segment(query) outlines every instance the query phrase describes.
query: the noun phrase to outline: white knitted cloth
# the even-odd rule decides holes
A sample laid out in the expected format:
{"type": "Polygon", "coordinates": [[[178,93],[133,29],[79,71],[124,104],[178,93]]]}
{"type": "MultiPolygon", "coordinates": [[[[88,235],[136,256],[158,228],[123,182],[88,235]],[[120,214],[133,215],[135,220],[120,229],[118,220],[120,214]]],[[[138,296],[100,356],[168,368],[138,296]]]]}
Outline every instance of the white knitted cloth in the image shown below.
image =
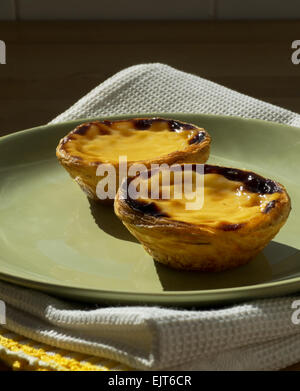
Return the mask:
{"type": "MultiPolygon", "coordinates": [[[[148,306],[140,307],[103,307],[72,305],[42,293],[0,282],[0,298],[7,303],[7,322],[5,327],[34,340],[59,347],[84,353],[114,359],[140,369],[244,370],[272,370],[279,369],[300,361],[300,325],[293,324],[291,320],[292,311],[291,303],[300,297],[288,297],[253,301],[248,303],[230,306],[224,309],[194,310],[170,309],[148,306]]],[[[82,117],[91,117],[118,114],[161,112],[209,113],[235,115],[252,118],[259,118],[299,126],[300,116],[289,111],[238,93],[196,76],[184,73],[162,64],[144,64],[131,67],[120,72],[97,87],[64,113],[51,122],[55,123],[82,117]]]]}

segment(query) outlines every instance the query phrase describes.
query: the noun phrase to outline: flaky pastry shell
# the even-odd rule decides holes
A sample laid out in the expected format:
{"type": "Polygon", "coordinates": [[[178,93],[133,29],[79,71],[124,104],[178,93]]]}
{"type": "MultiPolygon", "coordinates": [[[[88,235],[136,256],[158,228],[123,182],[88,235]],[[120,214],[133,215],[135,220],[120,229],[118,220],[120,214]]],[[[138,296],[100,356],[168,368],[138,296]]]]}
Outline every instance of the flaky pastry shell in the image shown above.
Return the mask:
{"type": "Polygon", "coordinates": [[[108,202],[114,202],[109,199],[98,200],[97,192],[97,185],[102,177],[95,174],[100,164],[112,164],[116,171],[116,191],[119,186],[119,167],[118,158],[120,154],[130,156],[127,160],[128,170],[133,163],[142,164],[149,168],[153,164],[160,164],[165,163],[169,165],[176,163],[190,162],[203,163],[208,161],[211,139],[208,133],[198,126],[171,119],[155,118],[137,118],[113,121],[95,121],[79,125],[59,142],[56,150],[56,154],[59,161],[79,185],[89,198],[99,201],[108,202]]]}
{"type": "MultiPolygon", "coordinates": [[[[129,184],[137,178],[124,180],[118,191],[114,204],[115,213],[129,230],[141,243],[149,254],[157,261],[177,269],[208,271],[220,271],[233,268],[245,264],[261,251],[278,232],[287,219],[291,208],[290,199],[284,187],[278,183],[249,171],[209,165],[204,165],[204,208],[197,212],[183,209],[180,202],[150,199],[131,199],[127,193],[129,184]]],[[[192,165],[193,169],[198,165],[192,165]]]]}

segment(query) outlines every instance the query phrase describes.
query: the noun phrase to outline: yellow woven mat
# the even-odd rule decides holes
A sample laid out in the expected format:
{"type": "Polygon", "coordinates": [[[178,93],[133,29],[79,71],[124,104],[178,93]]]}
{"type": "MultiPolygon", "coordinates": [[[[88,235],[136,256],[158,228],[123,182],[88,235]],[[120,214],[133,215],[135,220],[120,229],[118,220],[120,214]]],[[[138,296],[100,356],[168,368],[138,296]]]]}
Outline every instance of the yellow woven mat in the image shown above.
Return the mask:
{"type": "Polygon", "coordinates": [[[121,371],[131,370],[131,368],[112,360],[103,359],[96,357],[64,350],[30,340],[20,335],[9,331],[4,328],[0,327],[0,359],[10,367],[15,370],[46,371],[112,371],[116,370],[121,371]]]}

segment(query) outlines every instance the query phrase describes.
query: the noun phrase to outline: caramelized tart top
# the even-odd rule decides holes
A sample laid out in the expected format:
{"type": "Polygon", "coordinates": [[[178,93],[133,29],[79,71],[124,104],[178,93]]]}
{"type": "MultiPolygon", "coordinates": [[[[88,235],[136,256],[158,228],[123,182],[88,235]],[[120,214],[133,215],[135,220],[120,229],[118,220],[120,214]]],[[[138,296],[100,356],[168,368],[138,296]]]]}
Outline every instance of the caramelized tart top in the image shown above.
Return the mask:
{"type": "Polygon", "coordinates": [[[281,204],[289,203],[289,198],[283,186],[276,182],[249,171],[204,164],[202,174],[196,173],[196,164],[177,165],[180,169],[170,173],[170,185],[162,182],[163,175],[161,170],[148,171],[141,175],[123,182],[121,192],[127,191],[127,198],[124,197],[128,207],[138,214],[159,219],[166,219],[170,221],[219,228],[226,231],[231,231],[239,229],[253,219],[267,216],[280,207],[281,204]],[[187,203],[195,201],[195,193],[197,185],[196,175],[202,175],[203,182],[201,183],[202,189],[203,202],[200,208],[187,209],[187,203]],[[176,177],[176,172],[182,172],[184,165],[191,175],[186,177],[187,184],[186,191],[180,177],[176,177]],[[159,193],[151,193],[152,184],[159,182],[159,193]],[[139,191],[135,197],[130,197],[130,188],[139,191]]]}
{"type": "Polygon", "coordinates": [[[211,139],[205,130],[196,126],[178,121],[159,118],[154,118],[150,119],[136,119],[109,121],[96,121],[80,125],[66,136],[61,142],[59,146],[60,150],[78,160],[83,160],[93,163],[98,163],[117,162],[120,156],[127,156],[127,161],[136,161],[151,160],[161,156],[165,156],[176,151],[182,151],[194,145],[194,146],[211,139]]]}

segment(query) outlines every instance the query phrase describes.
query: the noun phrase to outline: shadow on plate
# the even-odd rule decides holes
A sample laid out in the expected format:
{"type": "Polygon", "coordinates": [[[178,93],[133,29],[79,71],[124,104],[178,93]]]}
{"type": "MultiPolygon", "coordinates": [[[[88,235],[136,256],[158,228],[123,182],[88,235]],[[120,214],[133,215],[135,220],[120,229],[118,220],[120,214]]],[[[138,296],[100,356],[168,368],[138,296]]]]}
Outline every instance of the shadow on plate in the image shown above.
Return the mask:
{"type": "Polygon", "coordinates": [[[168,267],[155,261],[156,270],[164,291],[182,291],[205,290],[231,288],[257,284],[276,281],[292,277],[296,277],[300,275],[300,251],[292,247],[272,241],[265,249],[246,265],[241,266],[235,269],[227,271],[214,273],[185,271],[179,271],[168,267]]]}
{"type": "Polygon", "coordinates": [[[89,199],[90,209],[92,215],[95,221],[99,228],[108,234],[118,239],[129,241],[133,242],[138,243],[134,236],[130,233],[115,214],[114,212],[113,205],[104,205],[95,201],[89,199]]]}
{"type": "MultiPolygon", "coordinates": [[[[267,247],[251,261],[246,265],[241,266],[235,269],[223,272],[212,273],[185,271],[180,271],[173,269],[154,261],[155,268],[162,287],[164,291],[182,291],[205,290],[231,288],[277,281],[289,278],[300,276],[300,251],[296,248],[273,241],[271,241],[267,247]]],[[[105,205],[89,200],[91,213],[96,223],[100,229],[117,239],[138,243],[137,239],[133,236],[130,233],[114,213],[113,206],[105,205]]]]}

